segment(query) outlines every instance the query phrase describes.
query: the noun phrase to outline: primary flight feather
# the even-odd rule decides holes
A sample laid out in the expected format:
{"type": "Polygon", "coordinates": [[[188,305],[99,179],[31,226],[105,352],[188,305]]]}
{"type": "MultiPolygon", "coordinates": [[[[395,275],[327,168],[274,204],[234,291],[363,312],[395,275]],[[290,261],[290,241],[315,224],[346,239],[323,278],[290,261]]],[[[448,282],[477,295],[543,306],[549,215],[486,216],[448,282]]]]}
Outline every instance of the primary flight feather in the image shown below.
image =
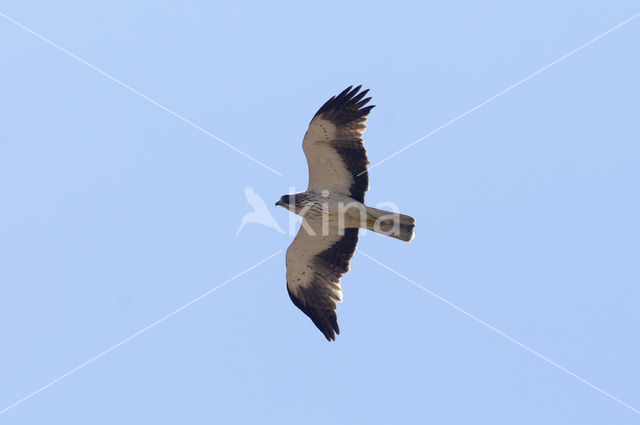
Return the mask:
{"type": "Polygon", "coordinates": [[[367,117],[374,105],[366,106],[372,98],[366,96],[368,90],[361,91],[359,86],[355,88],[350,87],[327,101],[315,114],[303,139],[303,149],[307,160],[309,172],[309,183],[306,191],[282,196],[275,205],[284,207],[303,217],[302,225],[286,253],[286,273],[287,289],[292,302],[308,316],[330,342],[340,330],[337,321],[337,302],[342,301],[341,276],[349,270],[349,263],[356,249],[359,228],[364,228],[405,241],[412,240],[415,220],[409,216],[368,207],[364,203],[364,196],[369,187],[368,162],[362,138],[367,117]]]}

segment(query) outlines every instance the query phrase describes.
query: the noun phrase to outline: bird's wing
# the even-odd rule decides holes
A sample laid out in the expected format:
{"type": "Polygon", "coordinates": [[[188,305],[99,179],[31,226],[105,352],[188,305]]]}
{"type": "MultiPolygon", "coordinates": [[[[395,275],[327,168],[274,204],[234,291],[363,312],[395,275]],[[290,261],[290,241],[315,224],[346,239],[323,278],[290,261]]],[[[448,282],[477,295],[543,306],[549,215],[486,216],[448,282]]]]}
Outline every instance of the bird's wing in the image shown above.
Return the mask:
{"type": "Polygon", "coordinates": [[[342,291],[339,283],[341,276],[349,270],[349,262],[354,253],[358,239],[358,228],[345,228],[343,234],[339,233],[337,228],[331,229],[326,236],[322,234],[322,224],[304,220],[297,235],[287,250],[286,259],[287,270],[286,275],[288,293],[293,303],[308,316],[329,341],[335,340],[335,334],[339,334],[336,311],[338,302],[342,301],[342,291]],[[310,234],[305,227],[305,222],[314,231],[315,235],[310,234]]]}
{"type": "Polygon", "coordinates": [[[362,139],[367,115],[374,106],[365,106],[371,98],[363,98],[369,90],[360,91],[361,85],[353,89],[349,87],[340,94],[329,99],[317,112],[311,122],[303,140],[303,149],[308,162],[309,174],[309,185],[308,190],[319,192],[325,189],[334,192],[347,195],[360,202],[364,202],[364,196],[369,184],[367,168],[368,161],[362,139]]]}

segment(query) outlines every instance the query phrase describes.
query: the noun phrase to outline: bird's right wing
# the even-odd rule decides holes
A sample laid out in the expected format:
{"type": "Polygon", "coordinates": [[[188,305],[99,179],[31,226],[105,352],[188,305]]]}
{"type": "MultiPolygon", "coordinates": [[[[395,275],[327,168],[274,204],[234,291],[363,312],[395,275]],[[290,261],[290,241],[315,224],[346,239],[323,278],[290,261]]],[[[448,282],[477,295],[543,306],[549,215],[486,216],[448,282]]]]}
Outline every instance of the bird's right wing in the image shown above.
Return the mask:
{"type": "Polygon", "coordinates": [[[369,90],[360,91],[361,85],[353,89],[349,87],[340,94],[329,99],[316,113],[311,122],[303,140],[303,149],[308,162],[309,174],[309,185],[308,190],[320,192],[325,190],[349,196],[360,202],[364,202],[364,195],[368,188],[369,182],[367,169],[368,161],[362,139],[362,135],[366,127],[365,123],[370,110],[375,106],[365,106],[371,98],[364,98],[369,90]]]}
{"type": "Polygon", "coordinates": [[[329,341],[335,340],[335,334],[339,334],[336,311],[338,302],[342,301],[342,291],[339,283],[341,276],[349,270],[349,262],[354,253],[358,239],[358,228],[344,228],[344,235],[339,233],[337,228],[330,230],[328,235],[322,235],[322,224],[309,221],[305,221],[315,235],[309,234],[304,224],[300,228],[297,235],[287,250],[286,259],[287,270],[286,275],[288,293],[293,303],[308,316],[329,341]]]}

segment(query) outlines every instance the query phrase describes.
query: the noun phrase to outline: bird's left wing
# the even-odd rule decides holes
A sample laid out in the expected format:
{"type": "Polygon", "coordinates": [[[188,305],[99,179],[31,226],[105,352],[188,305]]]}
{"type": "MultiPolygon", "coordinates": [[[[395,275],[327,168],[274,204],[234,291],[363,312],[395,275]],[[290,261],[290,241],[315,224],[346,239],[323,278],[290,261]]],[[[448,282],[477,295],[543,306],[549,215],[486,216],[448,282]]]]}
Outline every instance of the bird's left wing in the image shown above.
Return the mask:
{"type": "Polygon", "coordinates": [[[331,98],[318,110],[311,122],[303,140],[303,149],[308,162],[309,174],[309,185],[308,190],[319,192],[326,190],[346,195],[360,202],[364,202],[364,195],[368,188],[369,183],[367,169],[368,161],[362,139],[362,135],[366,127],[365,122],[370,111],[374,106],[365,106],[371,98],[364,98],[369,90],[360,91],[361,85],[355,88],[349,87],[338,95],[331,98]]]}
{"type": "Polygon", "coordinates": [[[286,259],[287,271],[286,276],[288,293],[293,303],[308,316],[329,341],[335,340],[335,334],[339,334],[336,311],[338,302],[342,301],[342,291],[339,283],[341,276],[349,270],[349,262],[354,253],[358,239],[358,228],[344,228],[344,234],[340,234],[337,228],[330,229],[327,236],[322,234],[321,224],[306,220],[307,225],[316,235],[309,234],[303,223],[297,235],[287,250],[286,259]]]}

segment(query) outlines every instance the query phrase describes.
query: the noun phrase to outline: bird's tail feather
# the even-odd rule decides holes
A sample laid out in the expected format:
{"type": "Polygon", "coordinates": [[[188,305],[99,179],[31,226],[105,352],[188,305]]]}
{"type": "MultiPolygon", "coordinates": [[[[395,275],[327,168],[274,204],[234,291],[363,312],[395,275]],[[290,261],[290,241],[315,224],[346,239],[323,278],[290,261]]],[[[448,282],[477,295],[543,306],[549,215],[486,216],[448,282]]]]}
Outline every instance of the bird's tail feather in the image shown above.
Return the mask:
{"type": "Polygon", "coordinates": [[[377,233],[389,236],[407,242],[411,240],[414,235],[415,219],[410,216],[382,210],[366,206],[366,211],[367,215],[366,228],[377,233]]]}

